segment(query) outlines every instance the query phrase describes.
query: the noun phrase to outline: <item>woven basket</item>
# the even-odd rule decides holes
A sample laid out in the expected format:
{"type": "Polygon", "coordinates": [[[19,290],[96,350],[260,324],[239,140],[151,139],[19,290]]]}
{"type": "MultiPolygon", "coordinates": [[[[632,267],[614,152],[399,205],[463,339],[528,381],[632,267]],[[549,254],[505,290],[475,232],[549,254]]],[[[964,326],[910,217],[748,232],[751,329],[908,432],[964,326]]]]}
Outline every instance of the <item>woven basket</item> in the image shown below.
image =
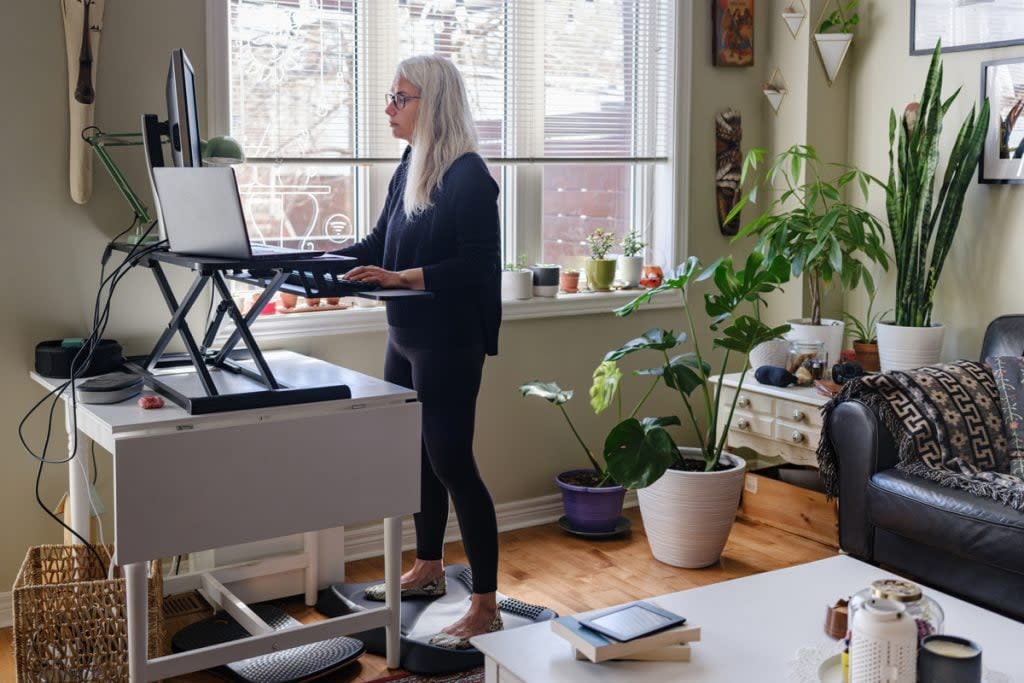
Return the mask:
{"type": "MultiPolygon", "coordinates": [[[[93,554],[83,545],[44,545],[30,548],[18,574],[13,591],[15,664],[18,683],[98,681],[128,681],[126,601],[126,582],[124,578],[107,579],[93,554]]],[[[162,654],[163,633],[161,617],[162,599],[162,579],[158,563],[154,563],[148,581],[148,657],[155,658],[162,654]]],[[[96,550],[108,565],[112,554],[112,547],[97,545],[96,550]]]]}

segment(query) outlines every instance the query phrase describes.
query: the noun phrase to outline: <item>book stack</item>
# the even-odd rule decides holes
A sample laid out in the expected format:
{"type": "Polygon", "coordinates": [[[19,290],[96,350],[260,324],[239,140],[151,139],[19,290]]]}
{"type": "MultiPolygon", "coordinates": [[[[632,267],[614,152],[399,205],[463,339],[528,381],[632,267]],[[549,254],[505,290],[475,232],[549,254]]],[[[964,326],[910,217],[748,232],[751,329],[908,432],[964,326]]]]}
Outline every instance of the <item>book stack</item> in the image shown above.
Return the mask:
{"type": "Polygon", "coordinates": [[[551,620],[552,631],[569,642],[574,649],[577,661],[585,659],[595,663],[614,660],[675,661],[689,661],[691,657],[690,643],[700,641],[700,627],[684,624],[626,641],[620,641],[600,633],[583,625],[575,617],[567,616],[551,620]]]}

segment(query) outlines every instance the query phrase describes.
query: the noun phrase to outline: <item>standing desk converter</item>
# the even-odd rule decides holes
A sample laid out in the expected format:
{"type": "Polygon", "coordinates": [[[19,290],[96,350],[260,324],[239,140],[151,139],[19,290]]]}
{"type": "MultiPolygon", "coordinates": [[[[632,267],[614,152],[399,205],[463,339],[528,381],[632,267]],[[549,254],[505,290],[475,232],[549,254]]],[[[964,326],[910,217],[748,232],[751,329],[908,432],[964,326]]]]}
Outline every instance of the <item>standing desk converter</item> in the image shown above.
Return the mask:
{"type": "MultiPolygon", "coordinates": [[[[169,402],[160,410],[142,410],[134,400],[108,405],[77,405],[78,441],[69,468],[72,527],[81,534],[89,534],[89,483],[86,461],[90,438],[113,454],[115,543],[117,563],[123,566],[126,576],[130,681],[156,680],[380,626],[387,628],[387,664],[394,669],[399,661],[400,518],[419,509],[420,407],[414,391],[289,351],[268,351],[265,359],[283,381],[309,384],[311,377],[351,387],[350,399],[194,415],[169,402]],[[388,598],[382,607],[281,632],[272,631],[223,585],[244,576],[305,569],[305,599],[314,605],[317,591],[316,530],[378,520],[385,521],[385,576],[388,598]],[[166,592],[201,589],[210,601],[234,617],[253,634],[252,638],[153,659],[147,659],[146,562],[180,554],[304,532],[304,554],[267,559],[258,571],[249,563],[167,578],[166,592]]],[[[32,373],[32,378],[49,390],[62,382],[32,373]]],[[[71,449],[72,410],[65,394],[65,416],[71,449]]]]}

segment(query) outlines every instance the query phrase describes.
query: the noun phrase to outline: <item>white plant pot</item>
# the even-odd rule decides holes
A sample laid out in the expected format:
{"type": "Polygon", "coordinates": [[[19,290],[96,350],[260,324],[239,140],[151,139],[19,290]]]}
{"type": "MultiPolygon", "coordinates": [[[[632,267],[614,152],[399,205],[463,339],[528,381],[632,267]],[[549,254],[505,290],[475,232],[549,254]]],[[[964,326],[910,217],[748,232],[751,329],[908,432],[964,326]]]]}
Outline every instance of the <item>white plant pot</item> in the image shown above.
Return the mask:
{"type": "Polygon", "coordinates": [[[810,325],[808,319],[786,321],[791,325],[792,329],[787,335],[787,339],[791,341],[820,341],[824,343],[828,357],[827,362],[829,367],[840,361],[843,342],[845,325],[843,321],[822,318],[821,325],[810,325]]]}
{"type": "MultiPolygon", "coordinates": [[[[717,562],[720,558],[735,519],[743,486],[746,464],[741,458],[724,452],[720,461],[734,466],[730,469],[719,472],[689,472],[669,470],[652,485],[637,491],[643,525],[652,553],[657,560],[677,567],[696,568],[708,566],[717,562]]],[[[684,457],[701,459],[700,450],[695,448],[679,448],[684,457]]]]}
{"type": "Polygon", "coordinates": [[[756,371],[759,367],[766,366],[786,367],[788,361],[789,351],[789,341],[785,339],[776,339],[767,341],[757,345],[751,351],[749,355],[749,363],[751,371],[756,371]]]}
{"type": "Polygon", "coordinates": [[[774,90],[764,89],[763,92],[774,112],[778,112],[786,93],[782,90],[774,90]]]}
{"type": "Polygon", "coordinates": [[[626,288],[633,288],[638,287],[642,274],[643,263],[644,259],[643,256],[619,256],[617,260],[617,271],[616,278],[622,282],[622,286],[626,288]]]}
{"type": "Polygon", "coordinates": [[[532,298],[533,280],[533,273],[529,270],[518,270],[514,271],[502,271],[501,289],[502,299],[507,300],[523,300],[532,298]]]}
{"type": "Polygon", "coordinates": [[[944,325],[934,324],[930,327],[908,327],[885,323],[879,323],[877,329],[880,364],[881,371],[898,370],[906,370],[935,364],[940,361],[944,332],[944,325]]]}
{"type": "Polygon", "coordinates": [[[794,39],[797,35],[805,17],[805,13],[787,12],[783,12],[782,16],[794,39]]]}
{"type": "Polygon", "coordinates": [[[853,33],[815,33],[814,37],[829,83],[834,81],[845,57],[853,37],[853,33]]]}

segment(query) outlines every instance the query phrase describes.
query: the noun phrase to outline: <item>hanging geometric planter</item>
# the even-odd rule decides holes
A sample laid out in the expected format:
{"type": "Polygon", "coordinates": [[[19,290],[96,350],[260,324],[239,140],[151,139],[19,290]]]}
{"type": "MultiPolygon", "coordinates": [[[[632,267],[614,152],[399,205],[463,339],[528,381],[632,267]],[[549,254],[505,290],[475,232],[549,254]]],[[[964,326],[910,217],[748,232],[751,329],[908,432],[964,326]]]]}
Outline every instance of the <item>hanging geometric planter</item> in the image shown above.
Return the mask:
{"type": "Polygon", "coordinates": [[[853,33],[815,33],[814,37],[823,66],[825,70],[829,86],[834,82],[846,55],[853,37],[853,33]]]}
{"type": "Polygon", "coordinates": [[[806,16],[806,12],[802,0],[797,0],[797,2],[792,2],[788,4],[781,14],[789,30],[795,39],[799,31],[806,16]]]}
{"type": "Polygon", "coordinates": [[[770,79],[763,85],[762,90],[768,101],[774,113],[778,114],[779,109],[787,93],[787,88],[780,69],[777,66],[770,79]]]}

